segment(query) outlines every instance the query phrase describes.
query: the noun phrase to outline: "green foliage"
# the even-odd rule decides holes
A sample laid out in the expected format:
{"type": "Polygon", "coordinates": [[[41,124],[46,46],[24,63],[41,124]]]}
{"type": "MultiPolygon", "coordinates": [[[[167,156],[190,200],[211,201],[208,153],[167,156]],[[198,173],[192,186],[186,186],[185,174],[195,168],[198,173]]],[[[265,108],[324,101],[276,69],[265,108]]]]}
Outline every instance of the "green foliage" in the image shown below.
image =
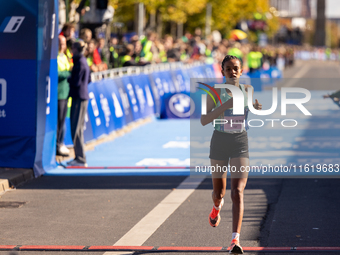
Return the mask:
{"type": "MultiPolygon", "coordinates": [[[[198,27],[204,28],[206,20],[206,6],[209,1],[212,6],[212,21],[211,19],[212,30],[219,30],[222,34],[227,35],[230,30],[240,21],[254,19],[254,13],[259,13],[263,16],[267,17],[268,30],[265,32],[271,37],[279,27],[277,18],[269,10],[269,0],[184,0],[109,0],[109,4],[114,7],[115,11],[114,21],[123,22],[134,20],[135,8],[135,4],[140,3],[140,2],[145,4],[147,14],[161,12],[163,21],[171,21],[177,23],[181,23],[185,24],[185,29],[191,31],[198,27]]],[[[78,2],[81,0],[72,0],[78,2]]]]}

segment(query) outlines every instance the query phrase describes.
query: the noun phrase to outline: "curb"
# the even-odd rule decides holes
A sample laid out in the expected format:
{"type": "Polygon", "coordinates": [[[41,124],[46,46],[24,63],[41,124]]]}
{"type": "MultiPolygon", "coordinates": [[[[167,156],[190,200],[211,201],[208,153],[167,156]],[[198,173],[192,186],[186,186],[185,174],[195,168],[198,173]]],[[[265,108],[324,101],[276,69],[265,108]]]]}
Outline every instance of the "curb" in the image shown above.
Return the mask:
{"type": "Polygon", "coordinates": [[[33,169],[13,168],[0,168],[0,194],[14,187],[16,187],[34,178],[34,176],[33,169]]]}

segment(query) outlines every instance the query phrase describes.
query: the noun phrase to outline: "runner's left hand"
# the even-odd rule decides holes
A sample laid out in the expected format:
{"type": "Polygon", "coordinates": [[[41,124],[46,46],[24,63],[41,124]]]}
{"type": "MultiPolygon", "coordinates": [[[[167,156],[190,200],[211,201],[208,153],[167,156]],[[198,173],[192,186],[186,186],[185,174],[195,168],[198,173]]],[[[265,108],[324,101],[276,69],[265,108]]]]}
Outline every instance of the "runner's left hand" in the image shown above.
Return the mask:
{"type": "Polygon", "coordinates": [[[262,104],[259,103],[257,99],[255,99],[254,109],[255,108],[257,110],[261,110],[262,108],[262,104]]]}

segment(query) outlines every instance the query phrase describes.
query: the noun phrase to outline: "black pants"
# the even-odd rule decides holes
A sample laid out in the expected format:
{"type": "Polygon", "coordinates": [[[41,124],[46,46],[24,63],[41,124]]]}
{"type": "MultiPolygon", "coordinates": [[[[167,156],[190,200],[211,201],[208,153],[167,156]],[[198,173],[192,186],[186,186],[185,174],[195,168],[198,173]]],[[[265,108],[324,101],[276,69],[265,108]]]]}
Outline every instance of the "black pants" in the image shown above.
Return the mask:
{"type": "Polygon", "coordinates": [[[79,161],[79,162],[86,163],[85,149],[84,138],[84,131],[85,117],[87,110],[88,100],[76,99],[72,98],[72,103],[70,119],[71,123],[71,134],[74,146],[75,158],[75,159],[79,161]]]}
{"type": "Polygon", "coordinates": [[[64,141],[64,126],[67,113],[67,104],[68,100],[66,99],[60,99],[62,100],[58,100],[58,114],[57,133],[57,149],[58,149],[63,145],[64,141]]]}

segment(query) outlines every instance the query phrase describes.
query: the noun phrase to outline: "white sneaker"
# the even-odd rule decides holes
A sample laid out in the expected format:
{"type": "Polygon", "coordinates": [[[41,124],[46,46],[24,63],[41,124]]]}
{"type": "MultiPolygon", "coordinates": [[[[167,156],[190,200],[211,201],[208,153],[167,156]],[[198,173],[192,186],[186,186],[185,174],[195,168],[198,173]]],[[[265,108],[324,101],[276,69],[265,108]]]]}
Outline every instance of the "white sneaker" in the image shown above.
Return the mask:
{"type": "Polygon", "coordinates": [[[60,151],[66,154],[69,154],[70,152],[70,151],[64,144],[60,147],[60,151]]]}
{"type": "Polygon", "coordinates": [[[69,162],[67,162],[67,165],[70,166],[79,166],[88,167],[87,163],[79,162],[79,161],[75,159],[69,162]]]}
{"type": "Polygon", "coordinates": [[[65,145],[60,146],[57,150],[57,155],[64,156],[69,156],[70,151],[69,150],[65,145]]]}

